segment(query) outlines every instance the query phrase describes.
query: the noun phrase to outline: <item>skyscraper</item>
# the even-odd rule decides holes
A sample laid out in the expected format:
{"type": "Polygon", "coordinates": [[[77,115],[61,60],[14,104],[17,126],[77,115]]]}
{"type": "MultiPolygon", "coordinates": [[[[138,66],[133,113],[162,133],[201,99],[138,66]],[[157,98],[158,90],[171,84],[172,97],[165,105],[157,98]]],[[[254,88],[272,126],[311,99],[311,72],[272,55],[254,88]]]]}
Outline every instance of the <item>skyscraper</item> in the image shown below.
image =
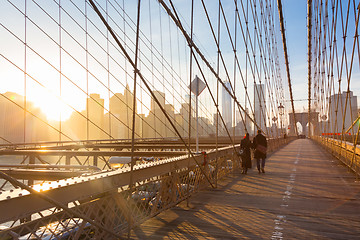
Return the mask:
{"type": "MultiPolygon", "coordinates": [[[[265,107],[266,109],[265,95],[266,91],[265,90],[265,85],[263,84],[255,84],[254,87],[254,119],[255,121],[262,130],[265,131],[266,127],[266,116],[265,107]]],[[[254,132],[256,132],[256,126],[254,126],[254,132]]]]}
{"type": "MultiPolygon", "coordinates": [[[[164,93],[160,91],[153,91],[154,94],[157,99],[160,103],[160,104],[164,109],[165,105],[165,93],[164,93]]],[[[157,110],[161,111],[160,108],[156,102],[154,98],[151,98],[151,111],[153,111],[157,110]]]]}
{"type": "Polygon", "coordinates": [[[13,143],[28,142],[45,141],[49,141],[49,127],[46,123],[47,120],[45,115],[41,111],[40,109],[36,107],[28,100],[25,107],[25,97],[13,92],[5,92],[0,98],[0,135],[3,139],[0,139],[0,143],[13,143]],[[26,106],[26,111],[25,113],[25,108],[26,106]]]}
{"type": "Polygon", "coordinates": [[[246,109],[247,114],[245,114],[243,111],[241,115],[239,111],[240,110],[236,110],[236,134],[241,136],[245,135],[246,132],[250,133],[251,129],[251,123],[252,123],[250,119],[249,119],[247,115],[249,112],[247,108],[246,109]]]}
{"type": "Polygon", "coordinates": [[[221,113],[223,118],[226,125],[226,127],[231,128],[232,126],[232,100],[231,96],[226,89],[229,89],[227,90],[231,91],[231,85],[229,81],[224,82],[226,88],[222,88],[222,109],[221,113]]]}
{"type": "Polygon", "coordinates": [[[333,133],[341,133],[342,131],[343,123],[343,119],[345,120],[344,125],[344,131],[346,131],[356,119],[358,115],[357,114],[357,96],[354,96],[352,91],[349,92],[349,97],[347,101],[347,105],[346,102],[347,93],[345,90],[343,93],[339,94],[335,94],[330,97],[329,104],[330,105],[329,118],[331,124],[330,128],[333,133]],[[345,111],[345,104],[346,106],[346,114],[345,111]],[[335,121],[336,119],[336,123],[335,125],[335,121]]]}
{"type": "MultiPolygon", "coordinates": [[[[111,130],[111,134],[114,138],[129,139],[131,138],[132,130],[132,117],[133,111],[132,113],[133,103],[133,94],[130,90],[129,85],[127,84],[123,94],[119,93],[115,93],[110,99],[109,107],[111,114],[110,118],[111,130]]],[[[136,117],[135,132],[136,130],[137,135],[141,135],[141,130],[139,127],[139,121],[140,119],[136,117]]],[[[135,112],[137,112],[137,106],[135,103],[135,112]]]]}
{"type": "Polygon", "coordinates": [[[104,99],[100,98],[99,94],[92,93],[94,94],[90,94],[90,96],[87,100],[87,107],[88,117],[91,122],[89,122],[88,134],[88,138],[91,139],[100,139],[105,137],[105,135],[102,130],[103,129],[104,115],[104,99]]]}
{"type": "MultiPolygon", "coordinates": [[[[154,98],[152,96],[151,103],[151,110],[148,116],[149,122],[149,123],[152,127],[152,134],[149,136],[152,137],[159,138],[166,137],[166,129],[165,124],[166,120],[165,116],[162,111],[158,104],[156,102],[154,98]]],[[[159,102],[162,108],[165,109],[165,93],[158,91],[153,91],[154,94],[156,98],[159,102]]]]}

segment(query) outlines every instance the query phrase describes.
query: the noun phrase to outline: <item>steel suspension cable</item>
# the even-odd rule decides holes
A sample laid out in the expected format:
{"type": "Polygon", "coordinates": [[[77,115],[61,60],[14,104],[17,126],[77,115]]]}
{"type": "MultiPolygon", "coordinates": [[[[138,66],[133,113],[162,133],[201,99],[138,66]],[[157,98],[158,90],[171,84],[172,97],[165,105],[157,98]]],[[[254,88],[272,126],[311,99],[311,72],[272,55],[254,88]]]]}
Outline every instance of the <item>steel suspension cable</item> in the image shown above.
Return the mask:
{"type": "Polygon", "coordinates": [[[192,46],[196,51],[208,68],[224,88],[227,93],[233,98],[241,109],[249,118],[255,125],[255,126],[259,128],[258,124],[251,117],[245,110],[235,97],[230,90],[228,90],[226,86],[211,65],[207,60],[193,41],[191,41],[189,36],[178,20],[178,17],[175,17],[174,14],[176,15],[176,12],[172,13],[172,11],[171,11],[163,0],[158,0],[162,5],[165,10],[173,20],[175,23],[179,28],[187,40],[189,45],[193,45],[192,46]]]}
{"type": "MultiPolygon", "coordinates": [[[[312,30],[311,32],[312,26],[312,0],[308,0],[307,3],[307,8],[308,14],[307,18],[308,18],[307,24],[308,30],[308,118],[310,123],[311,108],[311,87],[312,83],[311,78],[311,63],[312,49],[311,42],[312,35],[311,37],[312,30]]],[[[308,126],[308,134],[310,137],[310,124],[308,126]]]]}
{"type": "Polygon", "coordinates": [[[281,0],[277,0],[279,13],[280,23],[281,32],[283,45],[284,50],[285,62],[286,69],[288,82],[289,87],[289,91],[292,109],[293,114],[294,126],[295,131],[296,135],[300,135],[298,133],[298,130],[296,124],[295,110],[293,98],[292,87],[290,75],[289,63],[288,58],[287,48],[285,32],[284,20],[283,16],[282,5],[281,0]]]}
{"type": "Polygon", "coordinates": [[[134,71],[137,71],[138,75],[148,90],[151,94],[154,100],[171,125],[180,139],[181,141],[187,149],[191,156],[198,165],[201,171],[211,186],[214,188],[214,186],[208,177],[204,170],[198,162],[195,157],[188,145],[186,143],[181,135],[176,128],[176,127],[155,95],[139,70],[136,68],[134,63],[123,46],[120,42],[115,34],[112,29],[106,21],[102,15],[93,1],[94,0],[89,0],[89,1],[93,8],[96,13],[109,31],[114,39],[117,43],[123,52],[127,59],[134,69],[134,71]]]}

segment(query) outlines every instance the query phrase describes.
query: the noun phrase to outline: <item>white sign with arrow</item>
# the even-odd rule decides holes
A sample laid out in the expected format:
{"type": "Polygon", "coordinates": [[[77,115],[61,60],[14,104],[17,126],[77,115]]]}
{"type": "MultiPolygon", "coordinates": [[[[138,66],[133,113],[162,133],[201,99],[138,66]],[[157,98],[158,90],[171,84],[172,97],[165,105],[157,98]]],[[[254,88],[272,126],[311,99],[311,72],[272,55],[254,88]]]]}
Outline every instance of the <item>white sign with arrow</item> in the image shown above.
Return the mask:
{"type": "Polygon", "coordinates": [[[205,88],[206,86],[204,82],[196,75],[194,80],[191,83],[189,87],[191,91],[196,97],[196,153],[200,152],[199,151],[198,133],[198,97],[205,88]]]}

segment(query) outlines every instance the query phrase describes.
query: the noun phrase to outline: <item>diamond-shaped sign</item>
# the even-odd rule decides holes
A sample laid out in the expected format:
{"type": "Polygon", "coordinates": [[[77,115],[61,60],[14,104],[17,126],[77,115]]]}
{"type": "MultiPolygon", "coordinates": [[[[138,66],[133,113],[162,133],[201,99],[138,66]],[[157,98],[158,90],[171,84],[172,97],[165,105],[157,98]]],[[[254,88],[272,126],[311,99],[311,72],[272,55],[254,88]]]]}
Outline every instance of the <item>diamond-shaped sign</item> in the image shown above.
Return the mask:
{"type": "Polygon", "coordinates": [[[204,82],[200,79],[199,79],[197,75],[196,75],[194,80],[191,83],[189,87],[192,93],[193,93],[197,96],[199,96],[203,90],[204,90],[206,86],[204,82]]]}

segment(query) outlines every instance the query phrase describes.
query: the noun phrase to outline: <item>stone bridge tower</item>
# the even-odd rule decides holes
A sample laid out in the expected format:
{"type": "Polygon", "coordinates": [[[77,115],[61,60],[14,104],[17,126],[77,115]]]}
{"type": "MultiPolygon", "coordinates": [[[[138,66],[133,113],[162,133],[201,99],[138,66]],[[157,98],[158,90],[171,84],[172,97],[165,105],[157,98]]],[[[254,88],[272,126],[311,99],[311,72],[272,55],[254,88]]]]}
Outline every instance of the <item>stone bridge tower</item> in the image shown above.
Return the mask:
{"type": "MultiPolygon", "coordinates": [[[[308,116],[308,112],[305,112],[301,113],[295,113],[295,118],[297,122],[301,124],[303,130],[303,134],[306,134],[304,135],[309,136],[308,132],[308,128],[307,124],[309,123],[310,125],[310,130],[312,135],[320,134],[319,133],[319,112],[311,112],[310,115],[310,121],[309,121],[308,116]]],[[[289,135],[295,135],[296,133],[294,127],[294,121],[293,114],[291,113],[289,113],[290,124],[290,128],[289,135]]]]}

